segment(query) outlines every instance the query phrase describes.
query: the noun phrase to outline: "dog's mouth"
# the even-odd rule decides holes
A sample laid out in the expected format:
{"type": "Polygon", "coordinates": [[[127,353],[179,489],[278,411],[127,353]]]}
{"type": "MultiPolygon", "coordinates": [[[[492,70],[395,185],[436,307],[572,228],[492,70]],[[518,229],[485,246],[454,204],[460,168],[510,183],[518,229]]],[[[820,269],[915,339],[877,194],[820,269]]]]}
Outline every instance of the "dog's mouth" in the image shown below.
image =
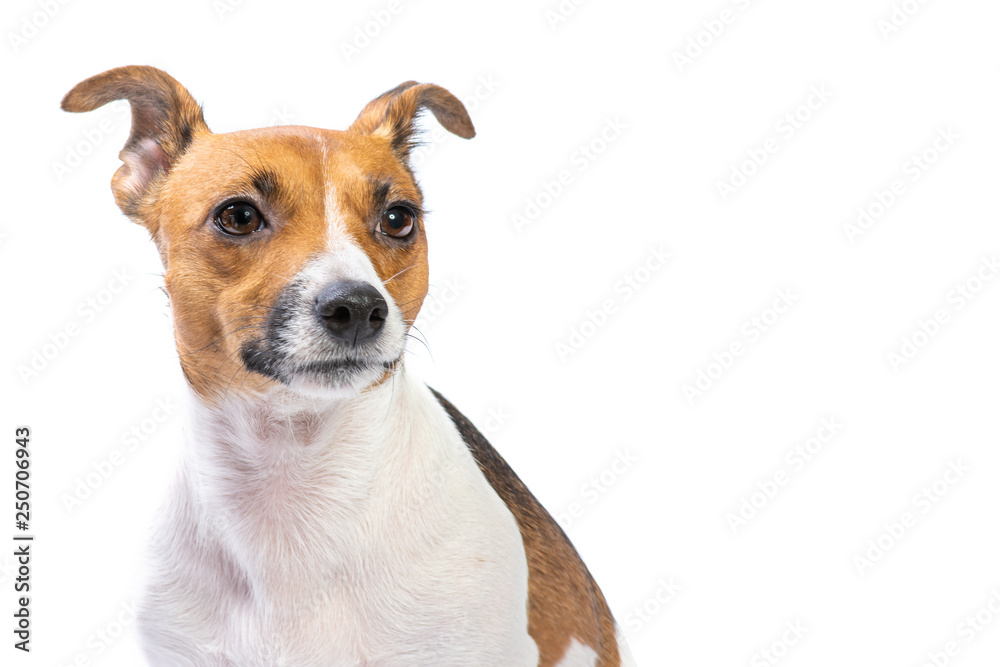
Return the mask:
{"type": "Polygon", "coordinates": [[[354,377],[374,373],[382,373],[394,370],[399,360],[385,361],[365,359],[345,358],[339,358],[312,362],[296,365],[288,371],[289,376],[304,377],[310,377],[322,380],[324,379],[343,384],[349,383],[354,377]]]}
{"type": "Polygon", "coordinates": [[[401,362],[401,356],[388,360],[372,358],[341,356],[302,362],[272,351],[266,340],[259,340],[244,345],[241,351],[241,359],[248,370],[268,377],[292,388],[312,393],[316,391],[323,393],[343,391],[358,391],[378,381],[395,370],[401,362]]]}
{"type": "Polygon", "coordinates": [[[320,375],[328,375],[341,373],[360,372],[368,370],[380,364],[384,370],[391,370],[396,361],[388,361],[384,362],[372,360],[352,359],[332,359],[298,365],[293,369],[292,374],[309,373],[320,375]]]}

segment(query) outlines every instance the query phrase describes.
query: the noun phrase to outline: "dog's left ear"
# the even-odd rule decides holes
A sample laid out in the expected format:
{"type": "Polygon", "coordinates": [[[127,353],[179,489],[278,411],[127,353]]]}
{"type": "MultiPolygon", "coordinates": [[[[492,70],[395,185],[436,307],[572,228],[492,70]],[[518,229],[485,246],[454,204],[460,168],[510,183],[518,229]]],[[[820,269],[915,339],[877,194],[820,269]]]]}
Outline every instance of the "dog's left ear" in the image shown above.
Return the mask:
{"type": "Polygon", "coordinates": [[[467,111],[462,102],[444,88],[433,84],[419,84],[413,81],[408,81],[384,93],[367,104],[348,131],[385,137],[390,140],[393,151],[404,161],[415,144],[414,138],[416,117],[423,108],[429,109],[444,128],[460,137],[468,139],[475,136],[475,130],[467,111]]]}

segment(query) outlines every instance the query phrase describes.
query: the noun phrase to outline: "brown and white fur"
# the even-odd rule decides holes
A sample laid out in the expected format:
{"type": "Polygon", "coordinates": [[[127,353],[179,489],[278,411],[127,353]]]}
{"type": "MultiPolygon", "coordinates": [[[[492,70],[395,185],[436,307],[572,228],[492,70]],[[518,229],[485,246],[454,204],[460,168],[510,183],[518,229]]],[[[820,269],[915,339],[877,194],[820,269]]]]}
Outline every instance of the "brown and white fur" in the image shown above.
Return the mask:
{"type": "Polygon", "coordinates": [[[408,164],[416,114],[428,108],[448,131],[469,139],[475,132],[463,104],[439,86],[406,82],[371,101],[346,132],[295,126],[213,134],[191,95],[169,75],[155,68],[134,66],[107,71],[77,84],[61,103],[67,111],[88,112],[118,98],[130,101],[133,124],[111,187],[121,211],[148,230],[162,257],[181,366],[193,398],[183,467],[154,536],[139,627],[152,665],[275,666],[525,665],[608,666],[631,664],[601,591],[563,532],[484,438],[450,403],[406,373],[403,359],[405,338],[427,292],[427,247],[419,187],[408,164]],[[377,307],[360,323],[330,287],[359,284],[377,307]],[[357,327],[344,336],[343,320],[357,327]]]}

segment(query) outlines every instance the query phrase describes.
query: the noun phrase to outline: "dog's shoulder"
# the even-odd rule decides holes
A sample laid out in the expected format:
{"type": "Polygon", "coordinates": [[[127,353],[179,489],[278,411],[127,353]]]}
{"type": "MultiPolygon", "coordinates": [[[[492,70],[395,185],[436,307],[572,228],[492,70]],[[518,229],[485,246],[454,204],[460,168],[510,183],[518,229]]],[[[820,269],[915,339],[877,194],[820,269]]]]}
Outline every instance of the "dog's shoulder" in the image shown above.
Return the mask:
{"type": "Polygon", "coordinates": [[[593,651],[593,665],[601,667],[621,665],[614,620],[602,592],[563,530],[528,489],[522,481],[476,427],[452,404],[435,390],[430,389],[451,419],[486,479],[514,516],[522,536],[529,569],[529,632],[538,644],[540,655],[540,665],[556,664],[571,651],[579,650],[580,644],[593,651]]]}

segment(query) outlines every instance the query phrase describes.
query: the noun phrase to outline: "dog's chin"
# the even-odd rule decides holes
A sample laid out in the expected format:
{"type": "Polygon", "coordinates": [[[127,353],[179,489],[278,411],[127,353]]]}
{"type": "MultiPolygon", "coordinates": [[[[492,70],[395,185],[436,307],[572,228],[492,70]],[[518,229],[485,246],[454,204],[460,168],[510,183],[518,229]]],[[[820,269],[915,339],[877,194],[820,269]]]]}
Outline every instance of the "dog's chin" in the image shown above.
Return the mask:
{"type": "Polygon", "coordinates": [[[324,398],[345,398],[357,395],[367,388],[379,382],[395,368],[396,361],[387,362],[374,360],[366,361],[351,359],[336,359],[292,365],[281,374],[280,381],[290,389],[298,393],[310,396],[324,398]]]}

